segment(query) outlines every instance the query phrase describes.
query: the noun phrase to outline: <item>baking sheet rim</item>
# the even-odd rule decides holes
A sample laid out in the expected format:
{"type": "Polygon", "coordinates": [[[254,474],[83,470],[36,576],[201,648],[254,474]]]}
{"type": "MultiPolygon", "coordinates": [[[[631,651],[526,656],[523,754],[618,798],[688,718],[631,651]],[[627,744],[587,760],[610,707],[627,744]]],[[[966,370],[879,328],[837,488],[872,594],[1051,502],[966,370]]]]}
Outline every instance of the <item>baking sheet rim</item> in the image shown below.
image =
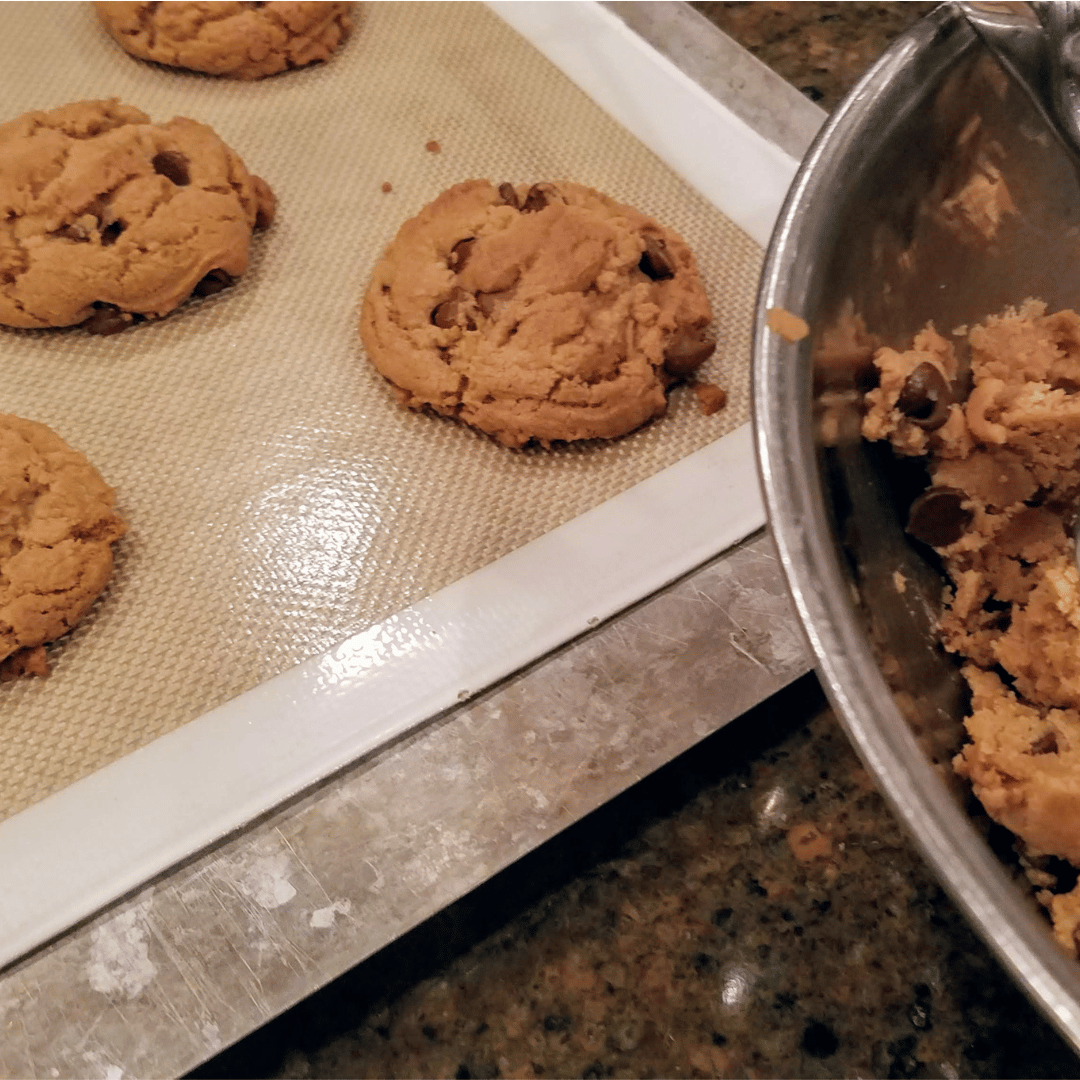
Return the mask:
{"type": "MultiPolygon", "coordinates": [[[[749,428],[744,426],[627,491],[461,580],[24,810],[0,824],[0,967],[8,964],[139,885],[363,755],[508,675],[711,558],[765,525],[749,428]],[[541,607],[523,608],[511,587],[523,579],[545,600],[541,607]]],[[[594,0],[488,4],[606,110],[759,242],[766,240],[797,163],[717,102],[594,0]],[[705,145],[724,165],[711,171],[705,145]]]]}

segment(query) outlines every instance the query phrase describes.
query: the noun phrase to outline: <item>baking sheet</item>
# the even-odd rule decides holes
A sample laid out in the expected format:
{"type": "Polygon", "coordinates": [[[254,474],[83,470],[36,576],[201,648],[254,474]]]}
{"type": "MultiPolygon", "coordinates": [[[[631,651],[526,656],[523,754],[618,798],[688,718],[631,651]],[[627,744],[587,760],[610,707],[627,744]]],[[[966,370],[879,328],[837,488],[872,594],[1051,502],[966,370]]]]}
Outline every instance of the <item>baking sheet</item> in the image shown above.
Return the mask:
{"type": "MultiPolygon", "coordinates": [[[[295,163],[324,148],[326,188],[298,182],[240,289],[192,307],[165,323],[103,341],[48,333],[4,335],[5,365],[13,342],[32,355],[4,408],[48,421],[98,462],[136,525],[114,588],[92,622],[62,648],[53,680],[20,686],[5,705],[5,724],[49,693],[48,713],[64,713],[57,686],[72,686],[78,741],[90,719],[103,722],[114,763],[0,826],[0,857],[6,867],[28,858],[43,892],[73,869],[47,835],[73,851],[72,825],[93,811],[92,827],[124,852],[124,868],[79,855],[94,872],[65,901],[50,892],[50,918],[21,896],[0,895],[0,928],[11,951],[103,901],[302,785],[570,635],[586,610],[608,615],[663,581],[636,574],[638,550],[658,535],[662,580],[728,544],[761,522],[747,439],[712,440],[745,417],[745,349],[759,251],[751,241],[482,8],[465,5],[377,5],[364,9],[352,46],[325,68],[274,81],[273,129],[251,119],[253,86],[237,88],[138,64],[117,53],[113,81],[153,75],[142,96],[118,92],[158,116],[172,115],[147,101],[181,93],[206,107],[177,109],[210,121],[283,196],[281,180],[246,148],[244,136],[295,163]],[[382,178],[420,205],[452,181],[476,174],[520,179],[567,174],[641,205],[680,230],[697,249],[708,278],[711,258],[742,260],[740,272],[710,275],[728,370],[710,373],[729,388],[733,406],[711,425],[685,397],[664,422],[609,447],[515,456],[455,426],[400,412],[361,361],[352,326],[365,272],[403,214],[385,214],[377,241],[369,214],[356,226],[355,193],[369,191],[383,211],[382,178]],[[416,57],[418,41],[445,61],[438,95],[401,111],[394,130],[410,140],[391,175],[369,140],[326,137],[340,110],[326,109],[328,73],[360,81],[372,62],[359,48],[389,47],[399,66],[416,57]],[[699,485],[724,481],[738,524],[681,531],[679,512],[652,517],[672,490],[685,510],[700,503],[699,485]],[[64,405],[34,382],[49,361],[78,371],[78,401],[64,405]],[[101,652],[110,629],[135,633],[143,648],[123,654],[112,684],[102,686],[101,652]],[[332,434],[390,434],[369,457],[344,457],[326,445],[332,434]],[[127,758],[132,736],[119,737],[117,686],[128,691],[145,749],[127,758]],[[424,538],[435,539],[426,552],[467,549],[474,562],[422,574],[424,538]],[[470,527],[453,528],[463,498],[480,489],[482,505],[470,527]],[[502,81],[471,66],[462,80],[462,52],[495,58],[502,81]],[[682,482],[632,485],[676,460],[682,482]],[[307,142],[281,137],[290,102],[307,142]],[[156,493],[159,516],[139,522],[128,503],[145,505],[156,493]],[[371,631],[320,657],[327,644],[371,622],[371,631]],[[184,720],[255,686],[260,687],[184,728],[184,720]],[[455,137],[468,149],[468,169],[450,169],[455,137]],[[363,567],[391,588],[374,601],[363,567]],[[326,244],[345,233],[354,244],[330,258],[326,244]],[[360,558],[389,536],[393,557],[360,558]],[[588,118],[588,135],[574,134],[571,105],[588,118]],[[491,102],[520,107],[511,127],[491,102]],[[628,488],[638,494],[621,508],[604,502],[628,488]],[[553,513],[538,521],[528,517],[545,495],[553,513]],[[397,448],[423,449],[403,472],[397,448]],[[481,109],[467,118],[451,87],[481,109]],[[503,156],[514,141],[523,156],[514,169],[503,156]],[[261,683],[307,656],[314,658],[272,683],[261,683]],[[479,468],[455,487],[463,459],[479,468]],[[421,147],[437,135],[444,151],[430,155],[421,147]],[[398,616],[384,617],[419,596],[429,597],[398,616]],[[411,497],[401,488],[403,474],[419,482],[411,497]],[[193,417],[202,422],[201,439],[189,439],[193,417]],[[154,332],[153,357],[137,341],[154,332]],[[500,477],[510,501],[491,497],[500,477]],[[582,157],[571,174],[567,146],[582,157]],[[169,629],[183,650],[169,653],[169,629]]],[[[585,18],[618,43],[618,29],[591,5],[566,4],[560,19],[585,18]]],[[[68,56],[51,68],[85,80],[103,77],[97,68],[68,56]]],[[[85,20],[86,8],[50,5],[49,19],[85,20]]],[[[347,84],[337,90],[378,115],[380,103],[347,84]]],[[[47,105],[102,90],[48,96],[39,84],[35,104],[47,105]]],[[[63,40],[88,42],[99,31],[84,22],[63,40]]],[[[32,732],[38,758],[57,756],[32,732]]],[[[730,148],[716,147],[731,172],[730,148]]]]}
{"type": "Polygon", "coordinates": [[[100,467],[131,524],[109,595],[77,633],[52,650],[55,677],[6,688],[2,731],[8,768],[0,782],[0,817],[8,815],[518,548],[747,421],[749,325],[760,252],[750,240],[492,14],[472,4],[361,4],[353,40],[326,66],[248,85],[182,73],[131,60],[103,33],[89,4],[7,4],[0,8],[4,113],[114,93],[160,119],[184,113],[210,123],[279,194],[278,219],[266,235],[256,236],[254,266],[235,289],[114,337],[96,338],[77,331],[3,332],[4,410],[47,423],[100,467]],[[706,375],[729,390],[728,407],[706,419],[689,391],[677,392],[666,420],[618,442],[512,453],[467,429],[398,408],[384,381],[365,361],[355,328],[360,299],[372,264],[402,221],[448,185],[473,175],[520,180],[570,176],[642,207],[683,233],[698,254],[716,312],[721,346],[706,375]]]}

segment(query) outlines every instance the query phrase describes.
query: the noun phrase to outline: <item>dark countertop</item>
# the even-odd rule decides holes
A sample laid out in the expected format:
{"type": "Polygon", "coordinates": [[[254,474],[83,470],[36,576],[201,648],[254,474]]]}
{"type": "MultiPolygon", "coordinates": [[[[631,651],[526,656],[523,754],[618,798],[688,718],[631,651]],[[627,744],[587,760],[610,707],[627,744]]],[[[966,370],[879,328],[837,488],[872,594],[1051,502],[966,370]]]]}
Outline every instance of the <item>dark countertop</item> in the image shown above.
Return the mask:
{"type": "MultiPolygon", "coordinates": [[[[1080,1077],[1080,1061],[1033,1009],[974,935],[905,838],[851,748],[810,675],[724,729],[306,1001],[198,1070],[193,1076],[433,1076],[1080,1077]]],[[[709,3],[693,5],[824,107],[831,107],[895,34],[934,5],[926,3],[709,3]]]]}

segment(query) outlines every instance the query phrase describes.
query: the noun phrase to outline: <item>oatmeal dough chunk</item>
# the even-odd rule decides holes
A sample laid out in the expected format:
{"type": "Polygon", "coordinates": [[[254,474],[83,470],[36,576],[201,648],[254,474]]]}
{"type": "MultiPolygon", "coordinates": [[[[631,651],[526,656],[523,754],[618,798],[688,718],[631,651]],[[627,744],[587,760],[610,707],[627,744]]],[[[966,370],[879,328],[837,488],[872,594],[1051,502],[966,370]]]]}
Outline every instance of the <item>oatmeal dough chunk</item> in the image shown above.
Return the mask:
{"type": "Polygon", "coordinates": [[[327,59],[351,31],[350,3],[320,2],[163,2],[159,3],[95,2],[98,15],[111,36],[131,55],[166,65],[245,80],[257,79],[327,59]]]}
{"type": "Polygon", "coordinates": [[[43,424],[8,415],[0,415],[0,663],[25,650],[32,650],[67,633],[82,619],[109,581],[113,567],[112,544],[124,534],[127,526],[114,510],[114,494],[91,463],[43,424]]]}
{"type": "Polygon", "coordinates": [[[183,117],[155,125],[142,111],[113,100],[76,102],[48,112],[31,112],[0,126],[0,324],[26,328],[71,326],[85,322],[98,333],[122,329],[134,316],[164,316],[195,291],[204,294],[224,287],[247,269],[252,230],[271,221],[275,202],[267,184],[249,174],[239,157],[207,126],[183,117]]]}
{"type": "Polygon", "coordinates": [[[450,188],[404,225],[375,268],[365,298],[360,327],[368,357],[407,406],[461,419],[509,446],[622,436],[666,411],[669,384],[690,376],[713,352],[716,342],[706,331],[712,314],[693,255],[678,236],[642,213],[589,188],[567,182],[514,186],[473,179],[450,188]]]}

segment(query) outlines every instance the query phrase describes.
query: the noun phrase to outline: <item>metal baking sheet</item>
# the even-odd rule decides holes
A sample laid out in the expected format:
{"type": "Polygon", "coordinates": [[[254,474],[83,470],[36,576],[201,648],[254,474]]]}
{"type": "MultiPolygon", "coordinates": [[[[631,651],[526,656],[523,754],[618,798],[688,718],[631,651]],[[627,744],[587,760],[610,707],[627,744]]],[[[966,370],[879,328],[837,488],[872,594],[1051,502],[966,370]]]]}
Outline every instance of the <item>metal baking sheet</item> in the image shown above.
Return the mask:
{"type": "Polygon", "coordinates": [[[455,180],[482,174],[513,179],[569,174],[644,207],[680,230],[698,250],[704,266],[718,235],[729,238],[719,257],[742,251],[742,272],[711,279],[728,369],[713,372],[737,400],[744,373],[739,286],[752,296],[764,233],[795,165],[650,51],[595,4],[511,5],[510,20],[634,132],[691,176],[709,200],[619,125],[489,11],[471,5],[365,5],[355,38],[330,65],[249,87],[144,66],[122,55],[93,23],[88,5],[5,5],[0,18],[43,19],[25,39],[52,56],[48,80],[16,35],[0,34],[6,70],[24,76],[9,112],[113,92],[163,119],[177,111],[210,121],[282,197],[282,214],[236,292],[103,343],[73,333],[6,334],[0,348],[18,370],[3,408],[47,421],[87,452],[116,486],[135,526],[115,585],[95,619],[61,648],[56,674],[49,682],[19,686],[4,717],[66,702],[72,719],[115,732],[117,696],[101,685],[94,657],[134,626],[144,647],[112,664],[123,687],[142,673],[146,684],[129,698],[142,726],[118,754],[0,823],[0,958],[9,959],[289,795],[686,571],[762,523],[749,441],[732,408],[727,431],[703,423],[689,399],[642,434],[597,451],[515,456],[448,424],[400,412],[365,366],[353,330],[365,272],[405,214],[455,180]],[[478,544],[475,528],[456,533],[442,525],[461,505],[437,482],[439,462],[460,452],[489,493],[493,476],[533,505],[544,491],[556,514],[478,544]],[[400,539],[419,535],[480,550],[473,563],[425,576],[400,552],[400,539]],[[400,538],[388,555],[367,563],[378,580],[390,580],[381,602],[363,589],[363,531],[400,538]],[[408,470],[420,493],[400,498],[401,473],[356,466],[401,459],[386,447],[404,443],[423,452],[408,470]],[[327,432],[347,443],[375,424],[399,441],[345,460],[327,432]],[[35,383],[45,363],[77,374],[75,399],[61,400],[35,383]],[[376,48],[389,50],[399,76],[392,107],[374,94],[388,82],[374,74],[376,48]],[[347,138],[335,128],[343,114],[374,123],[369,138],[347,138]],[[406,63],[418,53],[443,81],[425,84],[422,94],[406,63]],[[371,491],[391,492],[401,517],[388,522],[371,503],[371,491]],[[375,137],[386,125],[404,142],[395,155],[375,137]],[[159,509],[179,511],[138,517],[156,492],[159,509]],[[380,183],[389,179],[399,202],[388,204],[380,183]],[[570,123],[570,105],[581,112],[583,128],[570,123]],[[702,134],[720,136],[701,154],[702,134]],[[202,438],[188,439],[194,416],[202,438]]]}

